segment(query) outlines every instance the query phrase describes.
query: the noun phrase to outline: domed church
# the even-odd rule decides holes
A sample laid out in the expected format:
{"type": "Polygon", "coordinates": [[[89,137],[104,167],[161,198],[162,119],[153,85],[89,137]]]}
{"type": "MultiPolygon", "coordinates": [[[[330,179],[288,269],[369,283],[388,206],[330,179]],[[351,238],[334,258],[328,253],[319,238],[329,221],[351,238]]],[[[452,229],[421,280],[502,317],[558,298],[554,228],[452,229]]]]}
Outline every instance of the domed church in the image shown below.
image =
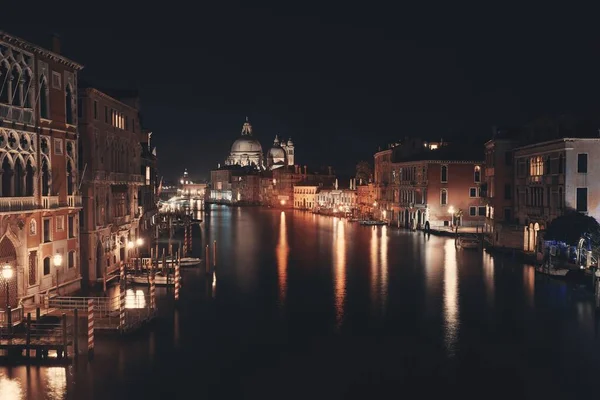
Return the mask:
{"type": "Polygon", "coordinates": [[[252,127],[247,118],[243,125],[240,137],[232,145],[229,157],[225,160],[225,165],[253,166],[262,171],[266,169],[271,170],[286,166],[290,166],[294,165],[294,145],[291,139],[284,141],[280,141],[277,135],[272,146],[268,151],[265,164],[263,157],[262,147],[260,143],[252,134],[252,127]]]}

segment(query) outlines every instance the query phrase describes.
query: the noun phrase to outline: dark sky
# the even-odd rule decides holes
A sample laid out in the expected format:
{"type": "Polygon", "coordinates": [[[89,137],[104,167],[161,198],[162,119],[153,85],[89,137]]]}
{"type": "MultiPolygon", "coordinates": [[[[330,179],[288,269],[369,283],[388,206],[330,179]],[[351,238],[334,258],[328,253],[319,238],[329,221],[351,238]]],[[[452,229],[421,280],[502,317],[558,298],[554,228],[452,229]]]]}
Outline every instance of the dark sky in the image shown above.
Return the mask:
{"type": "Polygon", "coordinates": [[[516,124],[535,115],[596,107],[599,90],[600,53],[598,24],[592,10],[572,9],[563,4],[557,9],[541,2],[539,7],[484,2],[462,7],[457,2],[420,2],[422,6],[380,5],[375,2],[278,2],[261,6],[225,1],[180,3],[173,1],[135,8],[117,3],[95,3],[95,9],[61,7],[53,4],[27,12],[5,6],[0,18],[0,28],[46,47],[54,31],[62,35],[63,54],[85,65],[83,77],[99,85],[140,89],[145,126],[154,132],[162,173],[170,178],[187,166],[192,177],[207,178],[208,170],[224,160],[247,114],[266,152],[275,134],[294,138],[298,164],[333,165],[338,171],[350,173],[359,159],[372,160],[372,153],[381,145],[403,137],[419,135],[448,140],[475,138],[482,141],[489,137],[492,125],[516,124]]]}

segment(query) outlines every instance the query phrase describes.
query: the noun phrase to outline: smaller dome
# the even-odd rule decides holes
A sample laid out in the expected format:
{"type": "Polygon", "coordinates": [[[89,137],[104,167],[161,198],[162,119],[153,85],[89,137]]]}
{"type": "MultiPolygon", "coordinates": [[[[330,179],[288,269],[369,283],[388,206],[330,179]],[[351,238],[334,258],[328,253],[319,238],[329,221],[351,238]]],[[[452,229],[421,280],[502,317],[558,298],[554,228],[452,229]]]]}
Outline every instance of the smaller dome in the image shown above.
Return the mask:
{"type": "Polygon", "coordinates": [[[293,146],[293,142],[291,138],[289,138],[287,142],[288,147],[289,146],[293,146]]]}
{"type": "Polygon", "coordinates": [[[276,148],[275,146],[271,148],[268,153],[268,156],[274,160],[281,159],[282,161],[285,157],[285,152],[282,147],[277,146],[276,148]]]}

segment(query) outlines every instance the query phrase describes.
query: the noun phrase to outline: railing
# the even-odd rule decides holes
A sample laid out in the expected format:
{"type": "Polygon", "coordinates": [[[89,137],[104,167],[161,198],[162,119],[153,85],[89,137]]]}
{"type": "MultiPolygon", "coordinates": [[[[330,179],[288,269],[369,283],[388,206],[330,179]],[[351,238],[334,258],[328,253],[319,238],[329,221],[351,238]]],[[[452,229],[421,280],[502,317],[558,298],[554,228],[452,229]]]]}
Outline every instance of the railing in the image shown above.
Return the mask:
{"type": "MultiPolygon", "coordinates": [[[[10,321],[13,326],[18,325],[23,319],[23,309],[22,307],[18,307],[10,310],[11,317],[10,321]]],[[[7,326],[8,322],[6,310],[0,310],[0,326],[7,326]]]]}
{"type": "Polygon", "coordinates": [[[72,208],[77,207],[81,207],[82,205],[82,197],[78,195],[69,195],[67,198],[68,203],[68,207],[72,208]]]}
{"type": "Polygon", "coordinates": [[[21,211],[27,210],[31,210],[36,208],[34,197],[0,197],[0,212],[21,211]]]}
{"type": "Polygon", "coordinates": [[[42,199],[42,208],[47,209],[59,208],[59,200],[58,196],[43,196],[42,199]]]}
{"type": "Polygon", "coordinates": [[[113,218],[113,225],[115,225],[119,226],[124,225],[130,223],[131,216],[127,215],[126,216],[116,217],[113,218]]]}
{"type": "Polygon", "coordinates": [[[116,295],[111,298],[105,297],[54,297],[49,300],[49,308],[67,311],[71,311],[74,309],[84,312],[88,312],[88,300],[94,300],[94,325],[95,329],[106,329],[119,330],[123,328],[127,330],[131,329],[153,317],[155,310],[151,309],[150,296],[138,290],[129,289],[126,293],[125,300],[125,327],[120,326],[120,296],[116,295]]]}
{"type": "Polygon", "coordinates": [[[32,109],[15,106],[4,104],[0,104],[0,119],[2,119],[21,123],[33,125],[34,120],[33,115],[33,111],[32,109]]]}

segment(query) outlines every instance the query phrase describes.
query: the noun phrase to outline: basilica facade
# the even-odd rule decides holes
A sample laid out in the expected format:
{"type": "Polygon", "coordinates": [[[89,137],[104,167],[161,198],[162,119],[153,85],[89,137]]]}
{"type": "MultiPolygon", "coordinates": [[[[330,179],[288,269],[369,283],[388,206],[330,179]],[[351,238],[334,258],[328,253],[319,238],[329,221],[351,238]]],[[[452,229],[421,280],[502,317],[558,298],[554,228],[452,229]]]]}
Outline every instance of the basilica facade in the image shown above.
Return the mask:
{"type": "Polygon", "coordinates": [[[291,139],[281,141],[276,134],[273,144],[264,157],[262,146],[256,137],[253,136],[252,126],[246,117],[241,133],[241,137],[235,140],[231,148],[230,153],[225,162],[225,166],[231,166],[252,167],[260,171],[272,170],[286,166],[293,166],[295,161],[294,144],[291,139]]]}

